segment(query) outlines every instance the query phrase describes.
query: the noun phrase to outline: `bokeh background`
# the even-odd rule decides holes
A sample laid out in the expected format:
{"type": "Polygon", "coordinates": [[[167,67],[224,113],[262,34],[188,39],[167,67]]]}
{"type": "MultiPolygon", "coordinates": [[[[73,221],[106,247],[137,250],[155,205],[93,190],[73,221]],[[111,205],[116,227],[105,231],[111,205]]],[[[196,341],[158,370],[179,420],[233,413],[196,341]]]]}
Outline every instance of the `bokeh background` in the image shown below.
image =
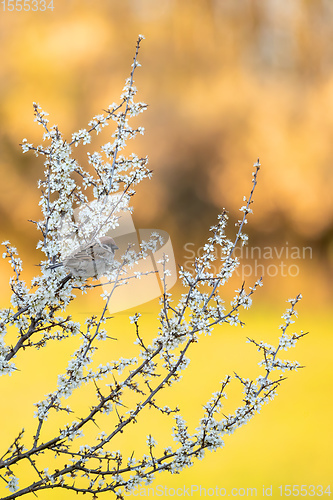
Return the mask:
{"type": "MultiPolygon", "coordinates": [[[[302,291],[297,329],[311,332],[289,356],[307,366],[304,370],[291,375],[279,395],[258,417],[227,440],[225,449],[209,456],[178,477],[160,476],[154,483],[171,486],[200,484],[204,487],[258,487],[285,484],[328,484],[331,476],[329,454],[332,444],[331,360],[332,344],[333,211],[333,3],[329,0],[157,0],[54,0],[54,11],[36,12],[0,11],[0,237],[14,242],[24,260],[27,281],[35,274],[39,256],[34,248],[39,237],[29,219],[39,220],[37,181],[43,170],[42,159],[22,154],[19,144],[23,137],[39,145],[43,130],[33,122],[32,102],[38,102],[67,138],[118,98],[130,69],[138,33],[146,35],[139,58],[142,66],[135,75],[140,99],[150,105],[147,112],[139,118],[147,133],[130,146],[136,153],[149,156],[154,177],[140,186],[134,202],[134,218],[137,228],[160,228],[170,233],[177,263],[188,265],[203,244],[222,207],[229,210],[231,236],[244,198],[251,188],[252,165],[259,156],[262,166],[255,196],[254,215],[248,220],[249,247],[259,247],[264,281],[251,310],[243,313],[247,329],[220,329],[215,336],[203,339],[202,347],[194,353],[189,372],[172,397],[183,400],[184,414],[194,428],[203,406],[226,373],[233,369],[246,376],[257,360],[250,345],[245,344],[246,336],[274,341],[287,299],[302,291]],[[263,257],[265,247],[272,250],[272,258],[263,257]],[[285,265],[283,273],[277,270],[281,262],[285,265]]],[[[3,435],[0,442],[7,444],[22,426],[32,429],[33,403],[53,389],[60,365],[48,361],[56,358],[63,370],[66,365],[64,355],[71,347],[54,347],[28,354],[16,374],[0,381],[3,435]]],[[[127,312],[116,317],[114,330],[120,332],[120,338],[110,357],[132,351],[127,312]]],[[[148,336],[156,329],[157,300],[142,306],[144,326],[148,336]]],[[[8,263],[0,262],[2,308],[9,304],[8,280],[10,275],[8,263]]],[[[80,301],[75,312],[78,317],[100,305],[97,293],[80,301]]],[[[257,279],[253,260],[245,258],[248,286],[257,279]]],[[[76,157],[84,163],[88,148],[75,151],[76,157]]],[[[45,492],[39,498],[52,498],[59,493],[45,492]]],[[[167,439],[164,428],[158,431],[167,439]]],[[[108,127],[103,136],[107,142],[108,127]]],[[[68,492],[61,497],[72,498],[68,492]]]]}

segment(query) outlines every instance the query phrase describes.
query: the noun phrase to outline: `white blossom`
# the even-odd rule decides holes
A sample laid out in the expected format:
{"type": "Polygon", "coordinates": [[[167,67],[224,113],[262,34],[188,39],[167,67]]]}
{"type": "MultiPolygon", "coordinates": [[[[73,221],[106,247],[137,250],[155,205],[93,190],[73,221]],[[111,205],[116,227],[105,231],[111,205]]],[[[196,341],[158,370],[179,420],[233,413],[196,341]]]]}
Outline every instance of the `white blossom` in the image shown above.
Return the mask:
{"type": "Polygon", "coordinates": [[[6,488],[8,488],[10,492],[14,492],[18,490],[19,488],[18,483],[19,481],[17,480],[19,479],[14,476],[12,476],[9,480],[6,486],[6,488]]]}

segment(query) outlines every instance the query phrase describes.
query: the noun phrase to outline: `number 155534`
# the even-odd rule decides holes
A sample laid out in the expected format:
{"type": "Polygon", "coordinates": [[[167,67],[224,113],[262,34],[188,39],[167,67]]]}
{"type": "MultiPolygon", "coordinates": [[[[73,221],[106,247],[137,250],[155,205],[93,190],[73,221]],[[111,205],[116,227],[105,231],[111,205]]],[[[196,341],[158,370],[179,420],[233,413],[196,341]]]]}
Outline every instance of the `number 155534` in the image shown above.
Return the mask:
{"type": "Polygon", "coordinates": [[[53,11],[54,7],[53,4],[53,0],[2,0],[1,3],[2,7],[2,11],[44,11],[49,10],[53,11]]]}

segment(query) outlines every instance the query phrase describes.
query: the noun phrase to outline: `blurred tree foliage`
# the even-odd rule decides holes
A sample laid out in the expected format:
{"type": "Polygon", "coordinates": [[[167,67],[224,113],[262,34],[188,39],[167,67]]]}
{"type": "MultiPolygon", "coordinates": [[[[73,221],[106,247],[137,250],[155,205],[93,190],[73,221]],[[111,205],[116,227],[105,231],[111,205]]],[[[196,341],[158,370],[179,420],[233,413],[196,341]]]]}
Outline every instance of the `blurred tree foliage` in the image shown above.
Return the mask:
{"type": "MultiPolygon", "coordinates": [[[[255,241],[260,242],[263,237],[284,241],[290,237],[316,245],[326,257],[332,252],[333,186],[332,152],[333,114],[333,7],[332,0],[236,0],[99,0],[73,0],[66,2],[56,2],[54,12],[3,12],[0,18],[1,95],[0,102],[0,158],[1,180],[0,213],[3,233],[11,229],[22,234],[32,234],[28,223],[22,229],[22,220],[38,217],[36,182],[41,172],[42,162],[30,156],[22,156],[18,142],[25,136],[30,141],[39,141],[41,130],[32,123],[32,101],[38,101],[50,114],[50,121],[69,134],[85,126],[91,117],[116,98],[128,73],[137,34],[142,32],[146,37],[140,58],[143,68],[136,77],[141,99],[149,104],[149,110],[141,119],[147,131],[145,138],[130,145],[137,153],[150,155],[150,166],[156,171],[153,181],[142,187],[135,202],[138,226],[166,228],[182,246],[184,241],[202,239],[201,229],[214,223],[217,212],[224,206],[237,218],[243,195],[249,190],[252,165],[259,155],[263,166],[256,200],[255,217],[251,220],[255,241]]],[[[75,151],[76,157],[85,162],[85,149],[75,151]]]]}

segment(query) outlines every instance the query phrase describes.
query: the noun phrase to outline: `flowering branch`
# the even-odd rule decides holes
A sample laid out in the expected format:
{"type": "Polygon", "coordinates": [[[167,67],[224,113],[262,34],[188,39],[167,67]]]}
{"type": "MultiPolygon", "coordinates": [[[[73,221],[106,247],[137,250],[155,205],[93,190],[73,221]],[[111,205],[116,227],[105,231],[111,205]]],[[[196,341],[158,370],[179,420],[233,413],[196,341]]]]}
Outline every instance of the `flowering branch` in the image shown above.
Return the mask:
{"type": "Polygon", "coordinates": [[[229,374],[221,383],[221,387],[204,406],[204,414],[195,430],[190,431],[178,408],[159,403],[165,390],[181,379],[182,372],[188,366],[190,349],[202,334],[210,334],[217,325],[244,325],[239,316],[241,308],[251,307],[253,293],[262,283],[260,278],[247,292],[244,282],[228,307],[221,297],[220,288],[226,284],[239,264],[234,254],[238,244],[246,245],[247,237],[243,230],[250,212],[260,167],[259,159],[255,164],[250,195],[241,209],[242,217],[237,223],[238,230],[232,241],[225,234],[228,218],[225,209],[218,217],[217,225],[213,226],[202,256],[196,259],[191,273],[180,266],[179,275],[185,291],[176,305],[172,305],[172,296],[168,289],[168,256],[164,255],[159,263],[163,269],[161,305],[158,334],[149,344],[140,329],[140,313],[131,317],[138,356],[97,364],[94,360],[103,343],[111,340],[108,311],[118,287],[127,285],[131,279],[149,274],[128,272],[141,259],[145,259],[161,245],[161,237],[153,232],[148,242],[142,242],[138,250],[129,245],[119,260],[114,258],[116,246],[109,233],[119,225],[120,211],[131,211],[130,202],[137,184],[152,175],[147,166],[147,158],[120,155],[128,140],[143,132],[143,127],[131,128],[129,119],[145,110],[147,105],[133,101],[136,94],[134,78],[142,36],[139,36],[131,71],[118,104],[111,104],[104,113],[96,116],[89,123],[89,127],[75,132],[69,142],[64,139],[57,127],[48,125],[47,114],[34,103],[35,120],[43,127],[46,146],[33,146],[25,138],[22,142],[23,152],[31,151],[45,158],[44,179],[40,180],[42,220],[34,222],[42,236],[36,247],[46,255],[40,264],[41,274],[33,279],[29,288],[22,279],[22,263],[15,248],[6,240],[4,257],[9,260],[14,272],[10,285],[12,292],[11,307],[0,310],[0,374],[13,374],[24,352],[29,348],[41,349],[51,341],[61,341],[77,335],[81,343],[69,359],[65,373],[58,376],[57,387],[35,404],[36,427],[33,436],[26,436],[23,429],[0,458],[0,481],[10,491],[4,500],[17,498],[28,493],[57,488],[92,494],[94,499],[103,492],[112,492],[119,499],[142,483],[150,484],[158,472],[176,473],[193,464],[194,458],[203,459],[206,450],[216,450],[224,445],[223,437],[248,422],[263,405],[274,397],[283,377],[272,372],[301,369],[299,363],[279,360],[279,350],[291,348],[305,333],[287,335],[300,295],[290,300],[291,306],[283,317],[285,321],[277,347],[248,339],[264,357],[258,365],[265,371],[254,380],[245,379],[236,373],[234,378],[242,384],[245,396],[237,409],[226,417],[222,412],[226,389],[233,379],[229,374]],[[133,452],[129,458],[113,448],[115,440],[128,430],[130,424],[141,423],[148,408],[174,420],[173,438],[177,445],[160,448],[155,438],[149,432],[146,443],[147,453],[133,452]],[[62,315],[79,291],[87,294],[90,289],[101,285],[93,281],[105,276],[109,288],[101,294],[106,303],[100,313],[86,318],[84,324],[73,321],[70,315],[62,315]],[[104,144],[100,151],[87,154],[87,168],[80,166],[72,154],[72,148],[91,143],[92,132],[99,134],[112,121],[116,123],[111,142],[104,144]],[[95,394],[88,407],[77,415],[72,402],[69,406],[63,402],[85,385],[91,384],[95,394]],[[92,423],[98,425],[103,420],[105,429],[88,442],[83,444],[84,433],[92,423]],[[60,427],[50,438],[49,422],[60,412],[61,417],[75,414],[75,420],[59,419],[60,427]],[[211,270],[217,247],[221,247],[221,269],[215,275],[211,270]],[[30,480],[21,486],[20,465],[30,465],[30,480]],[[13,329],[18,333],[12,346],[4,342],[13,329]]]}

